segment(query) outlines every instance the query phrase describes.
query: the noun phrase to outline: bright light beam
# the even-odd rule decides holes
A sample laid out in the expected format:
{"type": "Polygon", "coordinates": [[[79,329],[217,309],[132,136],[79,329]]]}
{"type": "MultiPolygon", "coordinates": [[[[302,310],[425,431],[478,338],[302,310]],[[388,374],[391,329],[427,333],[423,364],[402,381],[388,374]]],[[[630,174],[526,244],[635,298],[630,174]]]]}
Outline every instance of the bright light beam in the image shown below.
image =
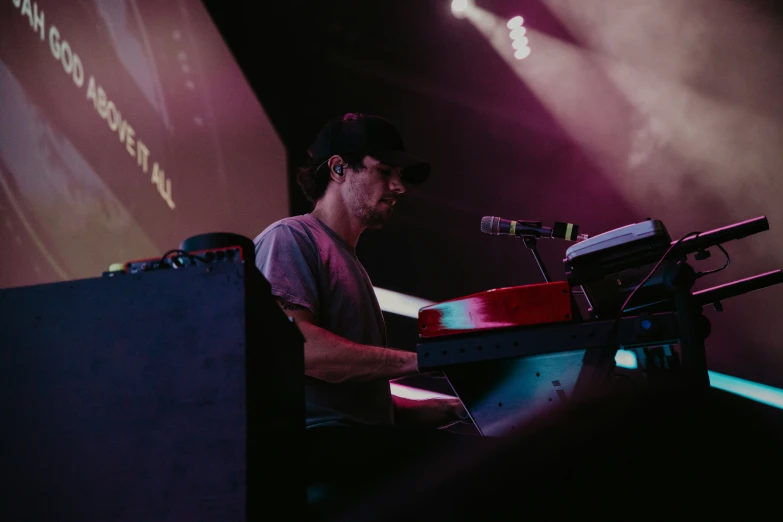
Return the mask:
{"type": "Polygon", "coordinates": [[[381,308],[384,311],[411,318],[418,319],[418,310],[424,307],[435,304],[435,302],[403,294],[374,286],[375,293],[381,308]]]}
{"type": "Polygon", "coordinates": [[[470,4],[468,0],[452,0],[451,7],[452,13],[456,16],[461,17],[465,16],[466,13],[470,7],[470,4]]]}
{"type": "Polygon", "coordinates": [[[394,382],[390,382],[391,388],[391,392],[396,396],[413,400],[422,400],[436,398],[450,398],[454,395],[448,395],[428,390],[425,390],[404,385],[399,384],[394,382]]]}
{"type": "Polygon", "coordinates": [[[571,44],[531,28],[527,28],[524,36],[535,42],[537,52],[523,61],[508,50],[510,34],[505,22],[492,12],[475,6],[466,13],[466,19],[472,23],[510,68],[538,98],[565,130],[583,150],[587,151],[595,162],[605,171],[610,172],[625,161],[625,157],[621,155],[624,148],[618,141],[617,130],[630,116],[626,107],[619,104],[616,95],[616,88],[606,76],[605,72],[599,69],[590,53],[571,44]]]}

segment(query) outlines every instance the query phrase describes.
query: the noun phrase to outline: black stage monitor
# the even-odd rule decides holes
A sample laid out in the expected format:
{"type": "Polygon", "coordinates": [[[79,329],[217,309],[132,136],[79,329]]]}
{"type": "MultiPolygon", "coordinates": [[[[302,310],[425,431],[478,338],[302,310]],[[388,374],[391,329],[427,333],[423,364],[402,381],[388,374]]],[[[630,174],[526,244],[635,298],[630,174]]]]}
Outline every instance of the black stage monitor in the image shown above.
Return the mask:
{"type": "Polygon", "coordinates": [[[0,290],[0,377],[3,409],[0,442],[2,483],[6,500],[0,519],[38,521],[154,521],[259,520],[276,512],[294,513],[305,505],[305,489],[299,464],[304,426],[303,339],[271,297],[260,273],[251,265],[227,261],[208,265],[114,274],[90,279],[0,290]]]}

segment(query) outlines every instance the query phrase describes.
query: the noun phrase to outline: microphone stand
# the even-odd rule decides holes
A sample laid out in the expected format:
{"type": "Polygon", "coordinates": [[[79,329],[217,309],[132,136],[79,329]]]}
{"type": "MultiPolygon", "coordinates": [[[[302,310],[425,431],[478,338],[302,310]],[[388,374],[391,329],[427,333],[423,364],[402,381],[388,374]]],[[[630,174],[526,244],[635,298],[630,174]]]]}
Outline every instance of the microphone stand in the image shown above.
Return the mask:
{"type": "Polygon", "coordinates": [[[537,244],[535,236],[522,236],[523,242],[526,247],[533,253],[533,255],[546,283],[550,283],[551,279],[539,254],[536,247],[537,244]]]}
{"type": "MultiPolygon", "coordinates": [[[[522,239],[525,247],[531,251],[538,266],[542,274],[545,283],[551,283],[552,281],[541,257],[536,247],[537,243],[536,237],[532,236],[520,236],[522,239]]],[[[574,296],[574,292],[571,292],[570,298],[572,306],[572,319],[575,323],[583,320],[582,314],[574,296]]]]}

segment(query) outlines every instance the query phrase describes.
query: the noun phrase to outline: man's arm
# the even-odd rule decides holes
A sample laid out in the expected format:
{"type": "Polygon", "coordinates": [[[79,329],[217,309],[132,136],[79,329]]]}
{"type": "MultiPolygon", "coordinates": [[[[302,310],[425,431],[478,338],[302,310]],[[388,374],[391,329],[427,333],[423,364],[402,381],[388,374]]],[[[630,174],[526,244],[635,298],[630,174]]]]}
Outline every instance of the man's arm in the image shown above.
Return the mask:
{"type": "Polygon", "coordinates": [[[304,359],[305,375],[333,383],[350,382],[364,382],[376,380],[390,380],[418,373],[417,353],[359,344],[346,339],[316,325],[314,314],[305,308],[278,298],[277,302],[288,316],[293,318],[305,339],[304,348],[304,359]]]}

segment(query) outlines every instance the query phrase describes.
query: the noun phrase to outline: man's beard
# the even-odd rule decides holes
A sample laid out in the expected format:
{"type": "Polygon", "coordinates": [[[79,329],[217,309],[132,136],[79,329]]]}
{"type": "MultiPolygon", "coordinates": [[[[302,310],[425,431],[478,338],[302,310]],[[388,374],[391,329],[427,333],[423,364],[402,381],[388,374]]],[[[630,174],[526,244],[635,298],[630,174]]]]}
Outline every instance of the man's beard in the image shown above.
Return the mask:
{"type": "Polygon", "coordinates": [[[362,224],[368,228],[382,228],[390,218],[393,212],[393,208],[388,211],[370,207],[364,207],[361,220],[362,224]]]}

